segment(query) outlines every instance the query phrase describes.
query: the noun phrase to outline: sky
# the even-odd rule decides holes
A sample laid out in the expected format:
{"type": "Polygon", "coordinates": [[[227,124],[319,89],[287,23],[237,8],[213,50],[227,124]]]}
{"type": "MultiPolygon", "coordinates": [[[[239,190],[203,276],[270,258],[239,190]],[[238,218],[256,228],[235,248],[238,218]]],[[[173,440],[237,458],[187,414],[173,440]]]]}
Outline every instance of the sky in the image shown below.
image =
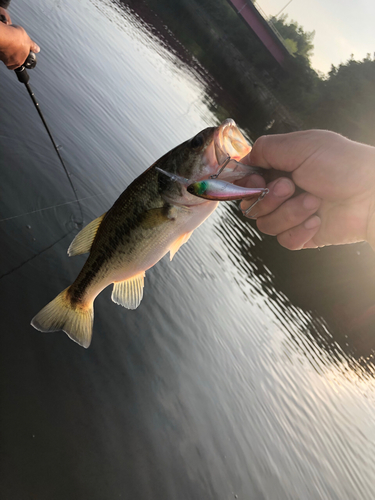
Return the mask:
{"type": "MultiPolygon", "coordinates": [[[[346,62],[353,53],[355,59],[362,60],[369,52],[373,57],[375,50],[375,0],[292,0],[282,13],[288,14],[288,21],[295,20],[307,31],[315,30],[314,47],[314,54],[311,59],[313,68],[326,73],[330,70],[332,63],[336,66],[342,62],[346,62]]],[[[290,0],[257,0],[256,4],[269,16],[276,15],[290,0]]]]}

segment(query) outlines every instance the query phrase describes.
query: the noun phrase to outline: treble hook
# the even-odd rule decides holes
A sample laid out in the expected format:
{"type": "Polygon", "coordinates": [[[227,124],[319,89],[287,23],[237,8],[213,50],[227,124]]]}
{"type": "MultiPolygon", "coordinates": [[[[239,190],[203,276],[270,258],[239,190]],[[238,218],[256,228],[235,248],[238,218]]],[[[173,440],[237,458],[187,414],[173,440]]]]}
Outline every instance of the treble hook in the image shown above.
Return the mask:
{"type": "Polygon", "coordinates": [[[217,173],[210,176],[211,179],[216,179],[221,173],[225,168],[230,161],[231,161],[231,158],[228,154],[226,159],[221,166],[218,172],[217,173]]]}
{"type": "Polygon", "coordinates": [[[260,195],[256,201],[252,204],[244,212],[243,210],[243,215],[249,218],[255,219],[257,214],[252,215],[254,216],[249,215],[250,212],[253,207],[259,202],[269,193],[269,189],[267,187],[260,195]]]}

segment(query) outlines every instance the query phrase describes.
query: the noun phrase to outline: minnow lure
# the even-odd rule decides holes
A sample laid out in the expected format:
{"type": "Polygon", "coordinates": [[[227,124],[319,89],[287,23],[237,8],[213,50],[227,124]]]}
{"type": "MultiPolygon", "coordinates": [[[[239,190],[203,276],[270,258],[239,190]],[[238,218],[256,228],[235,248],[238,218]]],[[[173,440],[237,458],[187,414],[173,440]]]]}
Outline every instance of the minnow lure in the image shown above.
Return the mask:
{"type": "Polygon", "coordinates": [[[240,186],[224,181],[217,179],[208,179],[192,183],[187,187],[187,191],[195,196],[209,200],[226,201],[247,198],[257,195],[263,197],[270,191],[266,188],[248,188],[240,186]]]}

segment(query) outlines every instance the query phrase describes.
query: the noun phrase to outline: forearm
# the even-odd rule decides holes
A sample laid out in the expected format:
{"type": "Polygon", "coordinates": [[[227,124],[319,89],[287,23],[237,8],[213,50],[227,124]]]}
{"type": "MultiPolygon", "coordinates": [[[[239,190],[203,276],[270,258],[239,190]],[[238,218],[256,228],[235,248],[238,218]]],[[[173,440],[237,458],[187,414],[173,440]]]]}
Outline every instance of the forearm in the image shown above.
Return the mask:
{"type": "MultiPolygon", "coordinates": [[[[366,239],[373,249],[375,252],[375,184],[373,187],[373,194],[372,198],[369,203],[369,213],[367,221],[367,237],[366,239]]],[[[374,163],[373,166],[375,170],[375,154],[373,159],[374,163]]]]}
{"type": "MultiPolygon", "coordinates": [[[[352,154],[357,162],[359,172],[362,179],[362,209],[364,209],[365,224],[366,230],[366,240],[375,251],[375,147],[370,146],[354,142],[354,146],[352,154]]],[[[352,184],[360,181],[354,174],[351,180],[352,184]]]]}

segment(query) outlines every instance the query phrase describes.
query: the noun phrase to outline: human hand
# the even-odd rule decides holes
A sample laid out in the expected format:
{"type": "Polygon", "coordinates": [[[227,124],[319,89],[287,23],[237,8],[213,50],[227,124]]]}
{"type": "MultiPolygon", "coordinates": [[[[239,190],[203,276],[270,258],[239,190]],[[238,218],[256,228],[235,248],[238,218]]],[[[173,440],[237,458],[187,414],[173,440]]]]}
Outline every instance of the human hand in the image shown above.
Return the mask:
{"type": "MultiPolygon", "coordinates": [[[[256,213],[257,227],[266,234],[275,235],[282,246],[292,250],[356,242],[366,240],[375,248],[375,148],[349,140],[334,132],[315,130],[286,134],[260,137],[255,143],[251,153],[240,162],[267,168],[271,168],[291,174],[291,178],[281,177],[268,183],[269,193],[252,211],[256,213]],[[296,186],[307,192],[293,197],[296,186]]],[[[253,177],[242,180],[241,184],[254,186],[254,178],[256,187],[264,187],[265,180],[253,177]]],[[[245,210],[251,205],[251,201],[243,200],[240,209],[245,210]]]]}
{"type": "Polygon", "coordinates": [[[11,25],[12,24],[10,16],[7,10],[1,7],[0,8],[0,20],[2,15],[5,21],[2,21],[3,23],[7,25],[11,25]]]}
{"type": "Polygon", "coordinates": [[[0,60],[4,62],[8,69],[13,70],[23,65],[27,58],[30,52],[38,53],[40,50],[39,46],[32,40],[30,38],[26,32],[22,27],[15,25],[7,25],[0,22],[0,60]]]}

